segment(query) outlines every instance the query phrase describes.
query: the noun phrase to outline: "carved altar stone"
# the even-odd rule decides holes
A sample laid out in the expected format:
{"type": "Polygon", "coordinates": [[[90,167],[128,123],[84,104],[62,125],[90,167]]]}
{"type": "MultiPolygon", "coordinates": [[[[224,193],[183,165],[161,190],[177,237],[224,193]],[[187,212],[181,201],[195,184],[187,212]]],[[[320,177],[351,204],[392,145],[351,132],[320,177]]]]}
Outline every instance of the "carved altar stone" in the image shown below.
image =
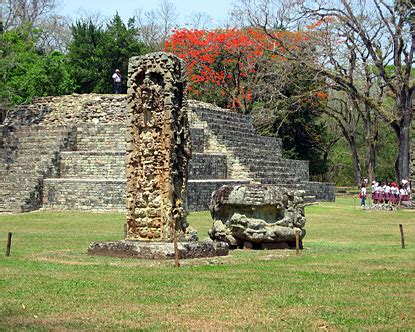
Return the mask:
{"type": "Polygon", "coordinates": [[[210,237],[214,240],[227,242],[231,247],[260,248],[274,249],[295,247],[295,230],[300,231],[300,239],[305,236],[304,193],[303,191],[292,191],[282,187],[267,185],[223,186],[213,194],[210,207],[211,214],[214,221],[209,233],[210,237]]]}

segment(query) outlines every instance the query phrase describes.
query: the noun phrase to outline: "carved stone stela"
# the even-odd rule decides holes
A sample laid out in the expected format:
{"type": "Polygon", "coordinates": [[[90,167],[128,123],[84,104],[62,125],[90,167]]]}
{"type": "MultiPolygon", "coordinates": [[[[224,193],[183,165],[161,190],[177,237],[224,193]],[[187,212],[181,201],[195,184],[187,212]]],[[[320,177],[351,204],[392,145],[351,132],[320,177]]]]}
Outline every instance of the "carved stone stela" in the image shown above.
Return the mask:
{"type": "Polygon", "coordinates": [[[186,231],[187,225],[185,215],[189,161],[191,156],[188,119],[185,106],[186,102],[185,91],[186,78],[184,62],[172,54],[157,52],[143,56],[131,58],[129,63],[127,108],[128,112],[126,142],[127,140],[127,195],[126,199],[128,231],[127,240],[154,241],[172,241],[175,227],[179,237],[186,231]]]}

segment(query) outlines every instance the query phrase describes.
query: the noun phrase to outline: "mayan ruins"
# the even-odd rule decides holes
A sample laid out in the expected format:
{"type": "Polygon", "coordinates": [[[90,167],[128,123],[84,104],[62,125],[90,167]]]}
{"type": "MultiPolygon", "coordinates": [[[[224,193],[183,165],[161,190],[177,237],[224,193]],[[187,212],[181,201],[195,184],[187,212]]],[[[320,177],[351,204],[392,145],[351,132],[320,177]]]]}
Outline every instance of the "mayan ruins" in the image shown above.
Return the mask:
{"type": "MultiPolygon", "coordinates": [[[[10,113],[1,128],[1,180],[4,184],[1,190],[0,210],[19,212],[41,209],[64,210],[125,211],[126,174],[125,143],[127,111],[126,95],[74,95],[38,98],[33,104],[21,107],[10,113]]],[[[278,138],[261,136],[257,133],[249,116],[230,112],[210,104],[188,100],[188,113],[192,146],[188,186],[188,207],[190,211],[208,210],[211,193],[225,184],[244,184],[254,181],[306,190],[306,200],[335,200],[335,185],[308,181],[308,161],[284,159],[281,155],[281,143],[278,138]]]]}
{"type": "Polygon", "coordinates": [[[185,63],[172,54],[157,52],[144,56],[131,58],[129,64],[127,132],[126,136],[127,154],[127,194],[126,198],[127,218],[127,235],[125,241],[95,242],[88,247],[88,254],[97,255],[158,259],[181,258],[195,258],[227,255],[229,248],[226,242],[198,242],[196,231],[189,228],[186,221],[187,205],[187,185],[191,153],[185,91],[186,84],[185,63]]]}

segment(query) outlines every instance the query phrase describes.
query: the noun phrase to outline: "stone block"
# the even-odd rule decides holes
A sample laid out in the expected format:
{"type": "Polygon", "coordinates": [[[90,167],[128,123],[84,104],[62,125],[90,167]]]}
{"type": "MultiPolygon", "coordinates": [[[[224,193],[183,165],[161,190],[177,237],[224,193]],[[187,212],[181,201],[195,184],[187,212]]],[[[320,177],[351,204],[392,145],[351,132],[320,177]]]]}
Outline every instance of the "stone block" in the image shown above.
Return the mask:
{"type": "MultiPolygon", "coordinates": [[[[96,242],[91,244],[88,249],[88,253],[91,255],[108,256],[129,258],[152,259],[174,259],[174,247],[173,243],[159,242],[120,241],[116,241],[112,242],[96,242]]],[[[224,242],[201,241],[199,242],[178,242],[178,247],[179,259],[203,258],[205,257],[226,256],[230,250],[228,244],[224,242]]]]}

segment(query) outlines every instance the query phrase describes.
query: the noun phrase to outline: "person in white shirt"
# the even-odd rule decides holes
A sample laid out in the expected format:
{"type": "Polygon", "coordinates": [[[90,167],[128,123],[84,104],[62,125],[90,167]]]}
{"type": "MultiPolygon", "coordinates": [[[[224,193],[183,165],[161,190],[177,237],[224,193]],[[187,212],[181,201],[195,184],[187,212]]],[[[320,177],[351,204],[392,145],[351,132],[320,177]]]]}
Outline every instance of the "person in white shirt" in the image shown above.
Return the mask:
{"type": "Polygon", "coordinates": [[[392,181],[390,195],[390,199],[392,203],[392,204],[396,205],[398,203],[399,199],[399,189],[396,183],[392,181]]]}
{"type": "Polygon", "coordinates": [[[386,182],[384,189],[384,199],[385,203],[389,203],[390,198],[390,194],[391,190],[390,183],[388,182],[386,182]]]}
{"type": "Polygon", "coordinates": [[[400,199],[401,203],[403,201],[407,201],[408,199],[407,195],[407,191],[405,189],[401,184],[400,186],[399,192],[400,194],[400,199]]]}
{"type": "Polygon", "coordinates": [[[402,182],[402,186],[403,188],[406,192],[406,200],[410,200],[411,190],[409,185],[409,181],[405,179],[404,179],[400,182],[402,182]]]}
{"type": "Polygon", "coordinates": [[[117,94],[121,94],[121,86],[122,76],[119,69],[116,69],[113,75],[112,74],[112,78],[114,82],[114,93],[117,94]]]}
{"type": "Polygon", "coordinates": [[[372,181],[371,190],[371,195],[373,203],[377,203],[376,192],[377,183],[376,181],[372,181]]]}
{"type": "Polygon", "coordinates": [[[364,209],[365,208],[365,204],[367,192],[365,183],[362,183],[360,192],[359,196],[361,199],[361,205],[364,209]]]}

